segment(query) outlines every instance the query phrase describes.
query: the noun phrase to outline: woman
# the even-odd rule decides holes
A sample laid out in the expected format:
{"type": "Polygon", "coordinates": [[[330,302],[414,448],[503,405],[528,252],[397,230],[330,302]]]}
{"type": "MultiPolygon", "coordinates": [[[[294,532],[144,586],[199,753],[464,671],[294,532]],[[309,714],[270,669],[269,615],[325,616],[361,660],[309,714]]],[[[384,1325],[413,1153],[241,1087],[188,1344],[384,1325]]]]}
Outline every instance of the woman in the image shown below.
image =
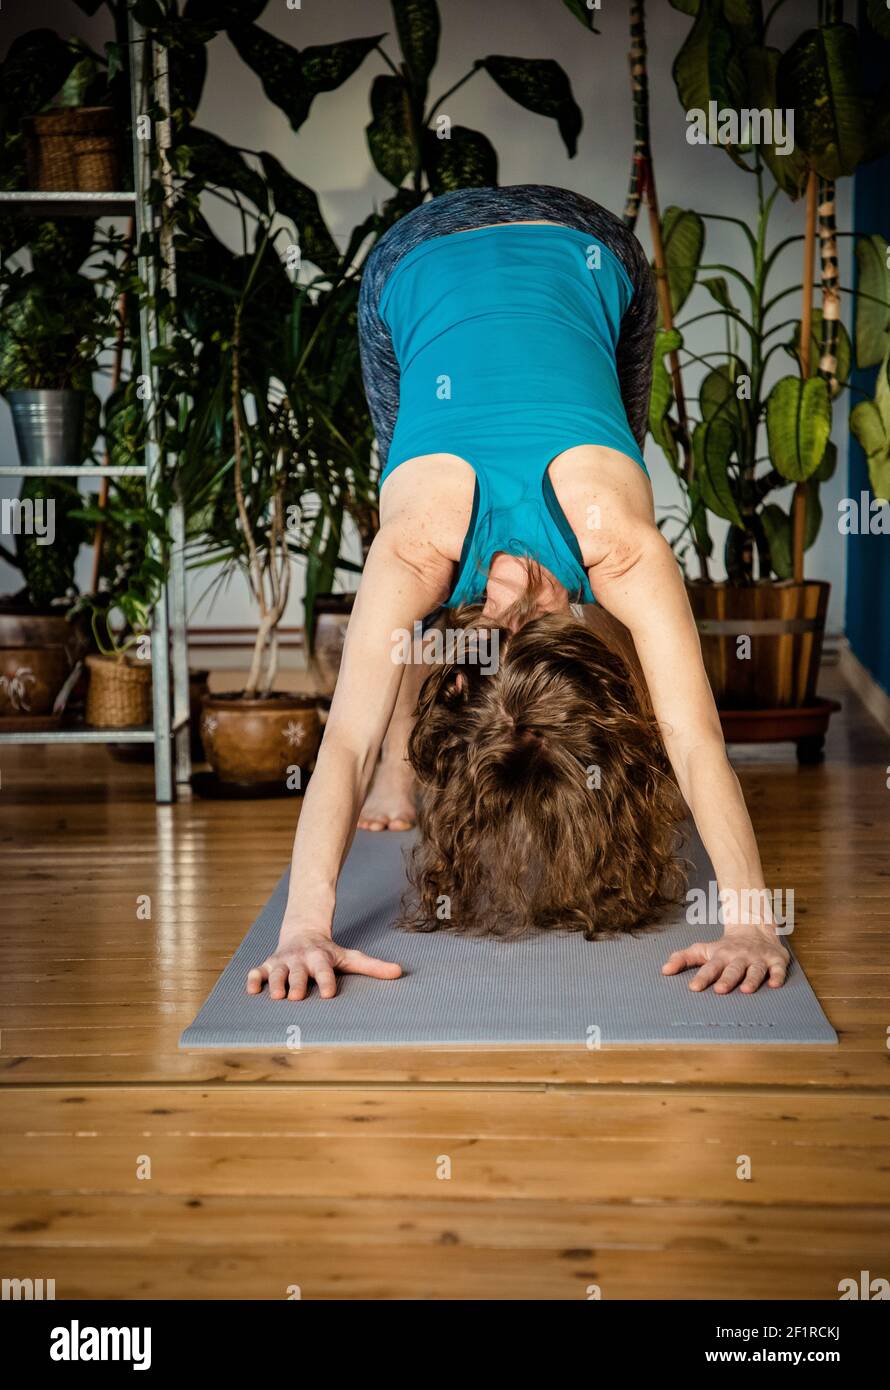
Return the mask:
{"type": "Polygon", "coordinates": [[[641,247],[624,225],[596,203],[566,190],[535,185],[453,191],[423,205],[398,222],[377,244],[364,269],[359,313],[363,372],[381,459],[380,526],[364,570],[345,642],[340,677],[295,838],[290,893],[276,952],[248,975],[247,991],[303,1000],[313,978],[323,999],[336,994],[336,971],[396,979],[401,967],[341,947],[331,938],[337,880],[357,826],[403,828],[413,820],[413,777],[425,790],[413,877],[419,893],[414,926],[513,932],[533,926],[578,927],[590,937],[640,924],[680,892],[673,833],[679,802],[662,760],[665,753],[712,862],[724,906],[724,936],[671,955],[664,974],[699,966],[689,988],[746,991],[783,984],[789,958],[773,927],[753,830],[724,743],[680,571],[655,522],[651,487],[643,459],[655,315],[654,287],[641,247]],[[394,655],[405,634],[444,606],[451,632],[493,628],[501,640],[495,670],[464,649],[433,668],[394,655]],[[598,604],[588,625],[570,603],[598,604]],[[621,630],[628,631],[636,658],[621,649],[621,630]]]}

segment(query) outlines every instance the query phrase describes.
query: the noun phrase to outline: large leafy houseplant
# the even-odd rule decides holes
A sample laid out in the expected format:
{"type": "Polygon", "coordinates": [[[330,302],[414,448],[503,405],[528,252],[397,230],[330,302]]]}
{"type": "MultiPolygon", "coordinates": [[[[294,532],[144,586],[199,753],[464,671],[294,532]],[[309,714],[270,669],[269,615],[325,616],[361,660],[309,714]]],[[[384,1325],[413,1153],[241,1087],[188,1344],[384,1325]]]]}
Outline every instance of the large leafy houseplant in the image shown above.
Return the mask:
{"type": "Polygon", "coordinates": [[[693,28],[673,67],[683,109],[707,111],[709,102],[736,115],[745,109],[794,111],[797,144],[791,153],[780,154],[776,144],[744,139],[745,122],[739,117],[740,140],[720,142],[737,165],[754,177],[755,211],[749,220],[670,207],[663,221],[665,264],[673,322],[659,327],[649,428],[680,479],[686,499],[686,516],[676,540],[680,554],[694,548],[703,572],[712,550],[708,514],[729,522],[724,559],[730,584],[747,585],[755,580],[802,578],[802,550],[814,542],[820,523],[819,485],[833,473],[837,453],[830,439],[833,402],[846,390],[851,365],[882,364],[876,401],[855,406],[852,423],[868,452],[875,495],[885,488],[890,426],[886,389],[890,328],[890,281],[885,244],[879,236],[860,240],[855,347],[841,321],[834,214],[834,180],[890,150],[886,96],[874,100],[861,89],[854,28],[839,21],[837,5],[825,7],[824,22],[803,32],[783,54],[767,44],[767,27],[758,2],[736,5],[727,0],[676,0],[675,7],[695,16],[693,28]],[[796,200],[807,189],[813,221],[818,178],[823,306],[811,312],[806,258],[803,284],[771,293],[779,258],[790,246],[803,241],[811,264],[812,247],[806,235],[770,242],[769,217],[781,192],[796,200]],[[712,265],[704,260],[705,223],[711,219],[734,225],[748,261],[712,265]],[[701,366],[696,412],[679,420],[676,389],[664,358],[679,351],[684,367],[701,366]],[[696,351],[697,324],[720,324],[726,348],[712,352],[696,351]],[[678,318],[696,284],[706,289],[716,304],[708,311],[683,320],[678,318]],[[796,369],[770,382],[772,359],[784,351],[796,369]],[[794,483],[796,508],[787,511],[772,494],[794,483]],[[787,317],[787,297],[804,289],[802,317],[787,317]]]}

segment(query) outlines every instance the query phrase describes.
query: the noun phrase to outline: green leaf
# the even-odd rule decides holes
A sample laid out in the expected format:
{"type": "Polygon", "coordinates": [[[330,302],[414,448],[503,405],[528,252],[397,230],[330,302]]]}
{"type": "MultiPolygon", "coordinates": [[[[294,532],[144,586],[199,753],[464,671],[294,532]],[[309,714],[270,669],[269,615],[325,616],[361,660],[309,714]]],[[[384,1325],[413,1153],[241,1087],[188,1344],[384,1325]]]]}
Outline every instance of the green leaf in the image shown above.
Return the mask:
{"type": "Polygon", "coordinates": [[[707,112],[710,100],[716,101],[718,110],[736,108],[740,94],[740,78],[732,29],[725,19],[720,0],[702,0],[692,27],[672,66],[672,73],[682,107],[687,113],[696,110],[707,112]]]}
{"type": "Polygon", "coordinates": [[[380,75],[374,78],[371,89],[371,101],[372,119],[366,128],[367,141],[373,162],[379,173],[397,188],[414,168],[416,153],[411,135],[410,96],[407,85],[401,77],[380,75]]]}
{"type": "MultiPolygon", "coordinates": [[[[831,392],[832,399],[836,397],[849,378],[852,356],[852,348],[849,335],[842,321],[838,321],[838,333],[836,345],[837,371],[837,381],[831,392]]],[[[809,377],[818,376],[821,348],[823,311],[819,307],[812,310],[809,377]]],[[[799,320],[796,325],[790,342],[785,345],[786,350],[799,365],[800,358],[800,335],[801,325],[799,320]]]]}
{"type": "Polygon", "coordinates": [[[788,376],[776,383],[767,399],[766,414],[770,458],[778,472],[790,482],[803,482],[813,475],[822,461],[831,428],[831,408],[827,384],[823,379],[816,377],[803,382],[799,377],[788,376]]]}
{"type": "Polygon", "coordinates": [[[876,365],[883,359],[890,347],[890,247],[883,236],[877,233],[857,240],[855,249],[858,269],[858,276],[855,318],[856,359],[859,369],[876,365]]]}
{"type": "Polygon", "coordinates": [[[429,76],[437,60],[441,25],[436,0],[392,0],[392,4],[400,46],[412,85],[419,94],[425,93],[429,76]]]}
{"type": "Polygon", "coordinates": [[[890,11],[885,0],[866,0],[866,12],[869,21],[876,33],[885,39],[890,40],[890,11]]]}
{"type": "Polygon", "coordinates": [[[708,510],[703,500],[698,482],[694,477],[685,484],[689,502],[689,515],[692,532],[697,549],[708,558],[712,553],[713,547],[708,528],[708,510]]]}
{"type": "Polygon", "coordinates": [[[307,47],[301,54],[301,80],[310,97],[339,88],[357,70],[369,53],[377,47],[384,35],[377,34],[356,39],[323,45],[307,47]]]}
{"type": "Polygon", "coordinates": [[[762,43],[763,33],[763,20],[761,0],[723,0],[723,15],[732,30],[738,48],[744,49],[751,45],[762,43]]]}
{"type": "Polygon", "coordinates": [[[890,353],[881,364],[874,400],[866,400],[858,403],[850,413],[850,428],[865,453],[872,490],[876,498],[890,500],[890,353]]]}
{"type": "MultiPolygon", "coordinates": [[[[752,46],[746,49],[742,57],[746,75],[751,108],[759,112],[776,112],[778,108],[777,89],[777,75],[781,52],[776,48],[752,46]]],[[[796,145],[789,151],[785,142],[780,147],[773,143],[763,142],[760,147],[765,162],[780,188],[793,199],[797,199],[805,189],[809,168],[802,152],[796,145]],[[779,153],[780,148],[785,149],[786,153],[779,153]]],[[[786,129],[786,140],[791,131],[786,129]]]]}
{"type": "Polygon", "coordinates": [[[682,336],[675,328],[669,331],[659,330],[655,337],[653,371],[649,405],[648,424],[650,433],[663,450],[675,472],[679,471],[679,454],[676,440],[670,426],[668,414],[673,397],[672,379],[664,360],[665,356],[672,352],[677,351],[682,347],[682,336]]]}
{"type": "Polygon", "coordinates": [[[321,92],[333,90],[346,81],[383,36],[377,35],[334,44],[311,47],[302,52],[269,34],[255,24],[239,25],[228,28],[228,36],[243,59],[260,78],[266,96],[284,112],[294,130],[298,130],[308,117],[314,97],[321,92]]]}
{"type": "Polygon", "coordinates": [[[693,430],[692,444],[694,468],[702,499],[708,509],[738,527],[743,529],[743,524],[734,495],[728,469],[735,442],[734,432],[729,421],[720,415],[699,424],[693,430]]]}
{"type": "Polygon", "coordinates": [[[568,77],[560,65],[550,59],[528,59],[497,55],[490,55],[476,64],[486,70],[499,87],[513,100],[526,109],[540,115],[555,119],[569,156],[573,157],[577,150],[577,139],[583,124],[582,114],[574,99],[568,77]]]}
{"type": "Polygon", "coordinates": [[[334,273],[339,264],[341,254],[321,215],[316,192],[289,174],[273,156],[265,152],[260,155],[261,164],[270,188],[275,209],[294,223],[299,236],[302,251],[310,261],[328,274],[334,273]]]}
{"type": "Polygon", "coordinates": [[[738,397],[738,385],[740,377],[749,375],[747,365],[737,357],[732,357],[707,373],[702,382],[699,393],[699,402],[702,419],[708,421],[721,416],[730,426],[737,446],[742,440],[749,425],[747,403],[738,397]]]}
{"type": "Polygon", "coordinates": [[[590,31],[594,33],[602,32],[596,28],[593,22],[594,14],[593,10],[586,4],[586,0],[563,0],[564,4],[577,19],[590,31]]]}
{"type": "Polygon", "coordinates": [[[722,276],[702,278],[700,282],[708,291],[717,303],[726,310],[734,312],[735,308],[730,295],[726,278],[722,276]]]}
{"type": "MultiPolygon", "coordinates": [[[[763,506],[758,514],[769,545],[771,567],[778,579],[785,580],[793,577],[793,536],[791,516],[778,504],[772,503],[763,506]]],[[[818,535],[822,520],[822,509],[817,486],[812,481],[806,489],[806,504],[804,542],[804,550],[809,549],[818,535]]]]}
{"type": "Polygon", "coordinates": [[[269,0],[187,0],[183,12],[183,18],[207,25],[217,31],[221,31],[255,22],[266,8],[269,0]]]}
{"type": "Polygon", "coordinates": [[[675,317],[686,301],[694,285],[704,243],[704,222],[698,213],[670,205],[663,215],[662,233],[672,309],[675,317]]]}
{"type": "Polygon", "coordinates": [[[836,471],[837,459],[837,447],[830,439],[824,451],[822,460],[812,476],[812,481],[819,483],[829,481],[836,471]]]}
{"type": "Polygon", "coordinates": [[[459,188],[497,186],[498,162],[496,151],[486,136],[479,132],[460,126],[453,126],[448,139],[439,139],[434,131],[427,129],[424,134],[424,164],[434,196],[459,188]]]}
{"type": "Polygon", "coordinates": [[[778,64],[776,85],[778,105],[785,109],[793,106],[795,113],[795,138],[812,167],[824,178],[834,180],[852,173],[865,155],[869,141],[865,105],[860,83],[856,28],[848,24],[833,24],[806,31],[782,56],[778,64]]]}
{"type": "Polygon", "coordinates": [[[264,212],[268,211],[268,198],[265,185],[261,177],[247,164],[242,155],[225,141],[210,132],[192,125],[188,130],[189,170],[203,183],[209,183],[233,190],[246,196],[259,209],[264,212]]]}
{"type": "Polygon", "coordinates": [[[878,407],[872,399],[858,402],[851,412],[850,419],[851,428],[867,457],[887,449],[888,440],[878,407]]]}
{"type": "Polygon", "coordinates": [[[36,29],[21,35],[12,42],[0,69],[0,96],[2,100],[2,124],[7,136],[18,131],[22,120],[40,111],[61,88],[77,60],[78,53],[49,29],[36,29]]]}
{"type": "Polygon", "coordinates": [[[86,105],[103,104],[102,99],[106,93],[106,83],[105,76],[92,54],[87,53],[76,61],[57,96],[57,104],[63,107],[72,108],[86,105]],[[95,97],[91,93],[98,87],[95,97]]]}

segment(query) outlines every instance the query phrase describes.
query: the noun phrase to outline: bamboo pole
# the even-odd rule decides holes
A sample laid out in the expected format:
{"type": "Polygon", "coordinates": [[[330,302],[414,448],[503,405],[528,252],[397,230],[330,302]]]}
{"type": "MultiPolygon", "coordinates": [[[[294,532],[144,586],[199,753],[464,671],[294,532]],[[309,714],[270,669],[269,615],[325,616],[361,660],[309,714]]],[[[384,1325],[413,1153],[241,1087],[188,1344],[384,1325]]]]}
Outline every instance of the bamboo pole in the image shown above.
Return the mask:
{"type": "MultiPolygon", "coordinates": [[[[648,210],[650,233],[652,239],[657,297],[664,331],[672,331],[674,323],[651,146],[648,92],[647,49],[645,22],[645,0],[633,0],[630,9],[631,43],[629,57],[634,116],[634,148],[631,177],[623,220],[632,231],[635,227],[640,206],[644,201],[648,210]]],[[[688,489],[694,478],[694,458],[691,445],[679,353],[675,349],[668,355],[676,411],[677,434],[683,457],[683,475],[688,489]]],[[[706,581],[710,579],[707,557],[700,548],[693,533],[693,541],[699,564],[700,578],[706,581]]]]}
{"type": "MultiPolygon", "coordinates": [[[[814,258],[816,231],[818,178],[816,171],[811,169],[808,177],[806,195],[806,214],[804,246],[803,291],[799,354],[802,378],[806,382],[810,373],[813,292],[814,284],[814,258]]],[[[795,583],[802,583],[804,576],[804,549],[806,518],[807,482],[798,482],[795,487],[792,506],[793,579],[795,583]]]]}

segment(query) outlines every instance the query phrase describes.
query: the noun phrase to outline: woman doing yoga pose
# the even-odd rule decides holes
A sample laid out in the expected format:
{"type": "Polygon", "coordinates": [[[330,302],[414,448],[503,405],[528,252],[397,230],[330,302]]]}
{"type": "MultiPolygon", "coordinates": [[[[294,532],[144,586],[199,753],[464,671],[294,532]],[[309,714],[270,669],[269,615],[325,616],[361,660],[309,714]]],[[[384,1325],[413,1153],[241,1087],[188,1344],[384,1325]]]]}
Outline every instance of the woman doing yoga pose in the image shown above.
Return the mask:
{"type": "Polygon", "coordinates": [[[723,936],[674,953],[663,967],[667,975],[698,966],[689,988],[750,991],[784,983],[789,956],[776,933],[750,819],[725,747],[680,569],[655,523],[651,485],[643,458],[655,319],[654,285],[642,248],[621,222],[594,202],[563,189],[523,185],[447,193],[409,213],[380,239],[363,271],[359,315],[363,373],[381,459],[380,524],[356,596],[329,718],[295,837],[290,891],[276,952],[248,975],[247,991],[302,1000],[313,978],[323,998],[336,994],[336,971],[395,979],[401,967],[340,947],[332,937],[337,881],[357,827],[403,829],[414,823],[414,782],[421,786],[420,835],[410,871],[416,894],[403,920],[414,928],[517,933],[530,928],[577,928],[591,938],[642,925],[683,893],[677,826],[688,805],[714,869],[723,907],[723,936]],[[396,654],[434,649],[440,637],[445,655],[433,665],[396,654]]]}

